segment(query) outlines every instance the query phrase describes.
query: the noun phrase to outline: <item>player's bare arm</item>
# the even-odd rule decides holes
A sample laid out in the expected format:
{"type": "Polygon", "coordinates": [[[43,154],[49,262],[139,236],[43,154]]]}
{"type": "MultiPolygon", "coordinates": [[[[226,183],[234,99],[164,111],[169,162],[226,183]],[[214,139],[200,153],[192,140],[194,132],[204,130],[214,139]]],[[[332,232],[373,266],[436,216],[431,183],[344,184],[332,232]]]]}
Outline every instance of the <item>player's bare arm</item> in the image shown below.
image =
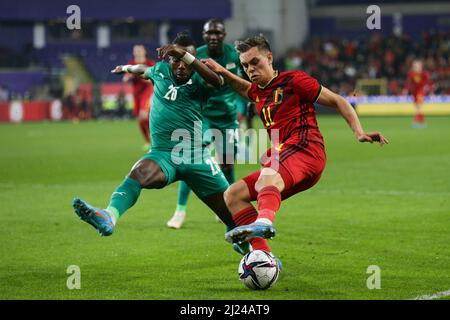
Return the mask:
{"type": "Polygon", "coordinates": [[[122,73],[128,74],[132,74],[140,76],[144,78],[144,79],[148,79],[149,78],[145,77],[146,72],[149,68],[148,66],[143,64],[138,64],[140,65],[119,65],[115,67],[116,68],[111,71],[111,73],[118,74],[124,74],[122,73]]]}
{"type": "Polygon", "coordinates": [[[219,87],[224,84],[223,78],[203,64],[200,60],[196,59],[193,55],[178,46],[171,44],[160,47],[157,49],[159,58],[163,59],[167,56],[171,56],[176,59],[183,61],[189,65],[209,84],[215,87],[219,87]]]}
{"type": "Polygon", "coordinates": [[[355,110],[345,98],[322,86],[321,92],[317,101],[321,105],[336,108],[346,121],[353,131],[357,139],[361,142],[378,142],[382,145],[388,143],[388,140],[379,132],[364,132],[361,124],[355,110]]]}
{"type": "Polygon", "coordinates": [[[221,75],[228,84],[241,96],[246,99],[248,99],[248,92],[252,84],[244,79],[243,79],[224,68],[224,67],[212,59],[205,59],[201,61],[209,68],[216,73],[221,75]]]}

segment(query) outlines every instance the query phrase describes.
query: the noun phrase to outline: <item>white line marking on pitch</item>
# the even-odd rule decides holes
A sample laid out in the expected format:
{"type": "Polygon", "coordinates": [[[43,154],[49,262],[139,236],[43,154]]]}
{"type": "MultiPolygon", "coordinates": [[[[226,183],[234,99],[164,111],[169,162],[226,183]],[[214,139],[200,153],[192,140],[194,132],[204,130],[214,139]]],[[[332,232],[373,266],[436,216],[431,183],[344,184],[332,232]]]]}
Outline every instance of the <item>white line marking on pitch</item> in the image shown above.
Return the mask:
{"type": "Polygon", "coordinates": [[[418,296],[412,300],[430,300],[439,299],[441,298],[450,296],[450,288],[449,290],[441,292],[436,293],[431,295],[426,295],[418,296]]]}

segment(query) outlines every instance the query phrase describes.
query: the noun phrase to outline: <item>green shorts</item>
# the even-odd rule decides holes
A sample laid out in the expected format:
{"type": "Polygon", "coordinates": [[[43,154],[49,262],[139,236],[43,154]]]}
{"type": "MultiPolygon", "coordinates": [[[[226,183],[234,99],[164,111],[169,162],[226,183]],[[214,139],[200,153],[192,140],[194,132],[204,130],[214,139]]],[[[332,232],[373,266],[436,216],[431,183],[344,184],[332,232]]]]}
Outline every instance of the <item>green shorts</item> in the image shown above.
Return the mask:
{"type": "Polygon", "coordinates": [[[203,145],[210,145],[214,140],[215,149],[217,153],[220,163],[230,164],[234,164],[238,148],[239,136],[239,123],[235,117],[229,119],[221,117],[216,118],[204,117],[203,120],[203,132],[204,130],[203,145]]]}
{"type": "Polygon", "coordinates": [[[210,154],[209,150],[205,148],[197,163],[191,163],[191,161],[184,161],[181,158],[174,155],[169,151],[152,150],[143,156],[142,158],[149,159],[155,161],[161,168],[166,177],[166,186],[176,181],[181,180],[185,182],[194,192],[199,198],[204,198],[210,195],[223,192],[227,189],[229,185],[222,171],[210,154]]]}

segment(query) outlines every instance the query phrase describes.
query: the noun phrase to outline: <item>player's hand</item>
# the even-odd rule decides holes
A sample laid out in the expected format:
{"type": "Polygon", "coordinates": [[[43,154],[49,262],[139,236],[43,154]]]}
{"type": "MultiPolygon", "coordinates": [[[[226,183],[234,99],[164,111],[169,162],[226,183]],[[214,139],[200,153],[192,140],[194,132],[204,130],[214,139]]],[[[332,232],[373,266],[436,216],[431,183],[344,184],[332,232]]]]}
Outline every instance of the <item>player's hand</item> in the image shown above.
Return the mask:
{"type": "Polygon", "coordinates": [[[390,142],[379,132],[373,132],[365,133],[365,132],[358,135],[357,134],[357,139],[361,142],[368,142],[372,143],[375,142],[379,142],[381,146],[382,145],[387,144],[390,142]]]}
{"type": "Polygon", "coordinates": [[[156,49],[158,53],[158,57],[162,60],[168,56],[172,56],[179,59],[183,57],[185,55],[186,51],[172,44],[168,44],[170,45],[165,45],[160,47],[156,49]]]}
{"type": "Polygon", "coordinates": [[[125,73],[124,67],[123,65],[119,65],[114,68],[116,69],[111,70],[111,73],[116,74],[120,74],[125,73]]]}
{"type": "Polygon", "coordinates": [[[206,59],[201,59],[201,63],[202,61],[208,68],[217,73],[220,74],[225,70],[226,70],[225,68],[214,60],[210,58],[206,59]]]}

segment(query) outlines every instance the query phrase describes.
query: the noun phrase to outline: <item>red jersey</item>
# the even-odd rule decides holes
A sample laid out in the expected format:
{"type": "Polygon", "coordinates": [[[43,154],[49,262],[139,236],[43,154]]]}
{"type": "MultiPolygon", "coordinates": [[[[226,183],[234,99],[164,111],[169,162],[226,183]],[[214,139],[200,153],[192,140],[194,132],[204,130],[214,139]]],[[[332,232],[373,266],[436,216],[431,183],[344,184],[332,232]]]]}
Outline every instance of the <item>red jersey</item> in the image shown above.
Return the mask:
{"type": "Polygon", "coordinates": [[[425,87],[431,85],[430,77],[428,72],[424,70],[420,73],[419,73],[415,71],[411,71],[408,73],[407,80],[407,86],[410,91],[413,95],[417,95],[419,94],[424,95],[425,89],[425,87]]]}
{"type": "MultiPolygon", "coordinates": [[[[133,84],[133,94],[136,96],[141,96],[150,97],[153,92],[153,86],[151,82],[152,81],[145,80],[139,76],[133,76],[133,77],[131,81],[133,84]]],[[[144,64],[150,67],[154,65],[155,64],[153,60],[147,58],[145,62],[143,63],[138,63],[140,64],[144,64]]],[[[134,59],[133,59],[128,62],[128,64],[133,65],[137,64],[134,59]]]]}
{"type": "Polygon", "coordinates": [[[317,124],[314,103],[319,96],[322,87],[316,79],[300,71],[293,71],[289,72],[281,72],[275,77],[263,88],[253,82],[247,96],[256,103],[256,108],[270,137],[272,129],[279,130],[279,137],[280,143],[284,143],[288,142],[302,147],[306,147],[310,141],[317,142],[324,145],[323,138],[317,124]]]}

